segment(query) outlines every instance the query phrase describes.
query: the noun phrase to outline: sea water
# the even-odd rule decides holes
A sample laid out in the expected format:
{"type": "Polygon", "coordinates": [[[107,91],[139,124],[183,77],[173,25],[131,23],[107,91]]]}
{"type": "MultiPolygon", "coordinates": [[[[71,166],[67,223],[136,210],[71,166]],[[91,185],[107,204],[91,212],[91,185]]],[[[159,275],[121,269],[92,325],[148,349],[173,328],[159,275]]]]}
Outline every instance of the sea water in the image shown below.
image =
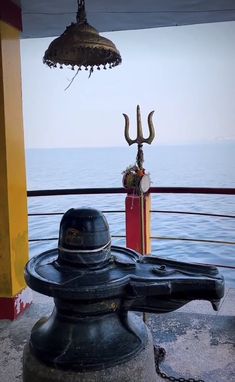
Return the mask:
{"type": "MultiPolygon", "coordinates": [[[[111,187],[122,187],[122,173],[127,167],[135,162],[136,147],[116,147],[112,148],[43,149],[35,149],[27,150],[27,190],[75,188],[111,187]]],[[[144,166],[151,176],[152,186],[178,187],[228,187],[235,188],[235,143],[223,143],[171,146],[163,146],[159,145],[144,148],[145,156],[145,162],[144,166]]],[[[152,209],[157,210],[201,212],[228,215],[234,218],[157,213],[152,213],[152,237],[164,237],[219,241],[228,243],[235,242],[235,196],[222,195],[152,194],[152,209]]],[[[235,266],[235,245],[229,244],[221,244],[161,239],[152,240],[152,255],[171,258],[176,260],[235,266]]],[[[94,207],[103,211],[115,210],[124,211],[125,195],[119,194],[111,195],[85,195],[61,196],[29,198],[29,213],[64,212],[70,208],[76,208],[84,206],[94,207]]],[[[54,240],[31,242],[30,247],[31,257],[47,249],[57,246],[58,229],[61,216],[29,216],[29,235],[31,240],[44,238],[56,238],[54,240]]],[[[113,214],[105,213],[113,236],[125,236],[125,214],[120,212],[113,214]]],[[[227,286],[235,286],[235,270],[220,268],[221,272],[225,275],[227,286]]],[[[113,238],[113,244],[120,245],[125,245],[125,238],[113,238]]]]}

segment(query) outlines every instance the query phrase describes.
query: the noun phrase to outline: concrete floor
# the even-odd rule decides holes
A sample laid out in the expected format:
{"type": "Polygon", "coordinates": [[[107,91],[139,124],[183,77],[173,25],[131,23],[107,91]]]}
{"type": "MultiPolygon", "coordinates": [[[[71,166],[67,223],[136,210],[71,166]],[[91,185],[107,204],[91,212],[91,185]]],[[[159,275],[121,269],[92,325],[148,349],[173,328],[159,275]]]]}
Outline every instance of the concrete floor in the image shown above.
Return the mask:
{"type": "MultiPolygon", "coordinates": [[[[175,312],[163,315],[147,315],[147,322],[152,332],[155,344],[165,347],[166,352],[166,356],[162,366],[163,371],[177,377],[202,379],[206,382],[235,382],[235,289],[230,288],[226,292],[225,296],[222,302],[219,312],[214,312],[211,306],[208,302],[195,301],[175,312]]],[[[47,297],[34,293],[34,302],[25,315],[14,322],[6,321],[0,321],[0,382],[22,382],[22,354],[23,348],[29,337],[32,326],[40,317],[47,315],[51,312],[53,304],[53,300],[47,297]]]]}

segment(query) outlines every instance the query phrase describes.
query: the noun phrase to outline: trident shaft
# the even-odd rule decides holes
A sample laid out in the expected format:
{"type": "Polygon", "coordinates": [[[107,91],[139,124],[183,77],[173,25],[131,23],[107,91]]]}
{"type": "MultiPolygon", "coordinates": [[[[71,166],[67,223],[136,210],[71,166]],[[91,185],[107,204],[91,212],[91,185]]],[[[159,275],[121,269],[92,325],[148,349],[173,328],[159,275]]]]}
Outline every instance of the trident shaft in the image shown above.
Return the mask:
{"type": "Polygon", "coordinates": [[[151,144],[154,139],[155,135],[154,124],[153,126],[152,118],[154,111],[151,111],[148,116],[148,120],[149,134],[148,138],[144,138],[143,133],[141,118],[140,110],[140,106],[138,104],[137,109],[137,138],[133,140],[133,139],[130,138],[129,131],[129,117],[125,114],[123,114],[123,115],[125,119],[125,138],[128,144],[131,145],[135,143],[139,144],[138,145],[138,148],[137,159],[136,159],[138,167],[141,169],[143,168],[144,159],[142,146],[143,148],[143,143],[151,144]]]}

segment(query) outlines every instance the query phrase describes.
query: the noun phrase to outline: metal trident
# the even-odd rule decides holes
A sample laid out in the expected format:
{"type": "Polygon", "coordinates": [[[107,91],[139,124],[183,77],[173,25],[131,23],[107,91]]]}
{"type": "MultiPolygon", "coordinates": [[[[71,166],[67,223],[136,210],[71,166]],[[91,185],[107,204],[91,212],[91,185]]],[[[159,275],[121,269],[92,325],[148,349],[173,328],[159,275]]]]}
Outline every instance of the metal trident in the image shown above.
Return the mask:
{"type": "Polygon", "coordinates": [[[155,132],[152,120],[152,118],[154,111],[151,111],[148,116],[149,136],[148,138],[144,138],[143,135],[142,124],[141,120],[140,107],[141,106],[137,105],[137,138],[134,140],[131,139],[129,133],[129,117],[125,114],[123,114],[123,115],[125,119],[125,138],[128,144],[131,145],[135,143],[136,143],[138,144],[138,148],[137,159],[136,159],[138,167],[141,169],[143,168],[144,157],[143,154],[143,148],[142,150],[143,143],[151,144],[154,139],[155,135],[155,132]]]}

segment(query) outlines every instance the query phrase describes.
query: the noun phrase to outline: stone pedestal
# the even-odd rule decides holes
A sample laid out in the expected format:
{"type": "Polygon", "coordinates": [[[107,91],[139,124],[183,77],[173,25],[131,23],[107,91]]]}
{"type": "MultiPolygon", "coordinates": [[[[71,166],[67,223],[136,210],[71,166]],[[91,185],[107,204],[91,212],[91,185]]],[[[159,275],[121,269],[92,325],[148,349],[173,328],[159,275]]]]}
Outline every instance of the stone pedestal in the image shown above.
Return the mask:
{"type": "Polygon", "coordinates": [[[145,348],[129,361],[116,366],[97,371],[85,372],[84,373],[67,371],[52,368],[40,362],[31,352],[28,344],[25,346],[23,360],[23,382],[80,382],[156,382],[161,380],[157,375],[155,369],[153,346],[152,337],[148,330],[148,341],[145,348]]]}

